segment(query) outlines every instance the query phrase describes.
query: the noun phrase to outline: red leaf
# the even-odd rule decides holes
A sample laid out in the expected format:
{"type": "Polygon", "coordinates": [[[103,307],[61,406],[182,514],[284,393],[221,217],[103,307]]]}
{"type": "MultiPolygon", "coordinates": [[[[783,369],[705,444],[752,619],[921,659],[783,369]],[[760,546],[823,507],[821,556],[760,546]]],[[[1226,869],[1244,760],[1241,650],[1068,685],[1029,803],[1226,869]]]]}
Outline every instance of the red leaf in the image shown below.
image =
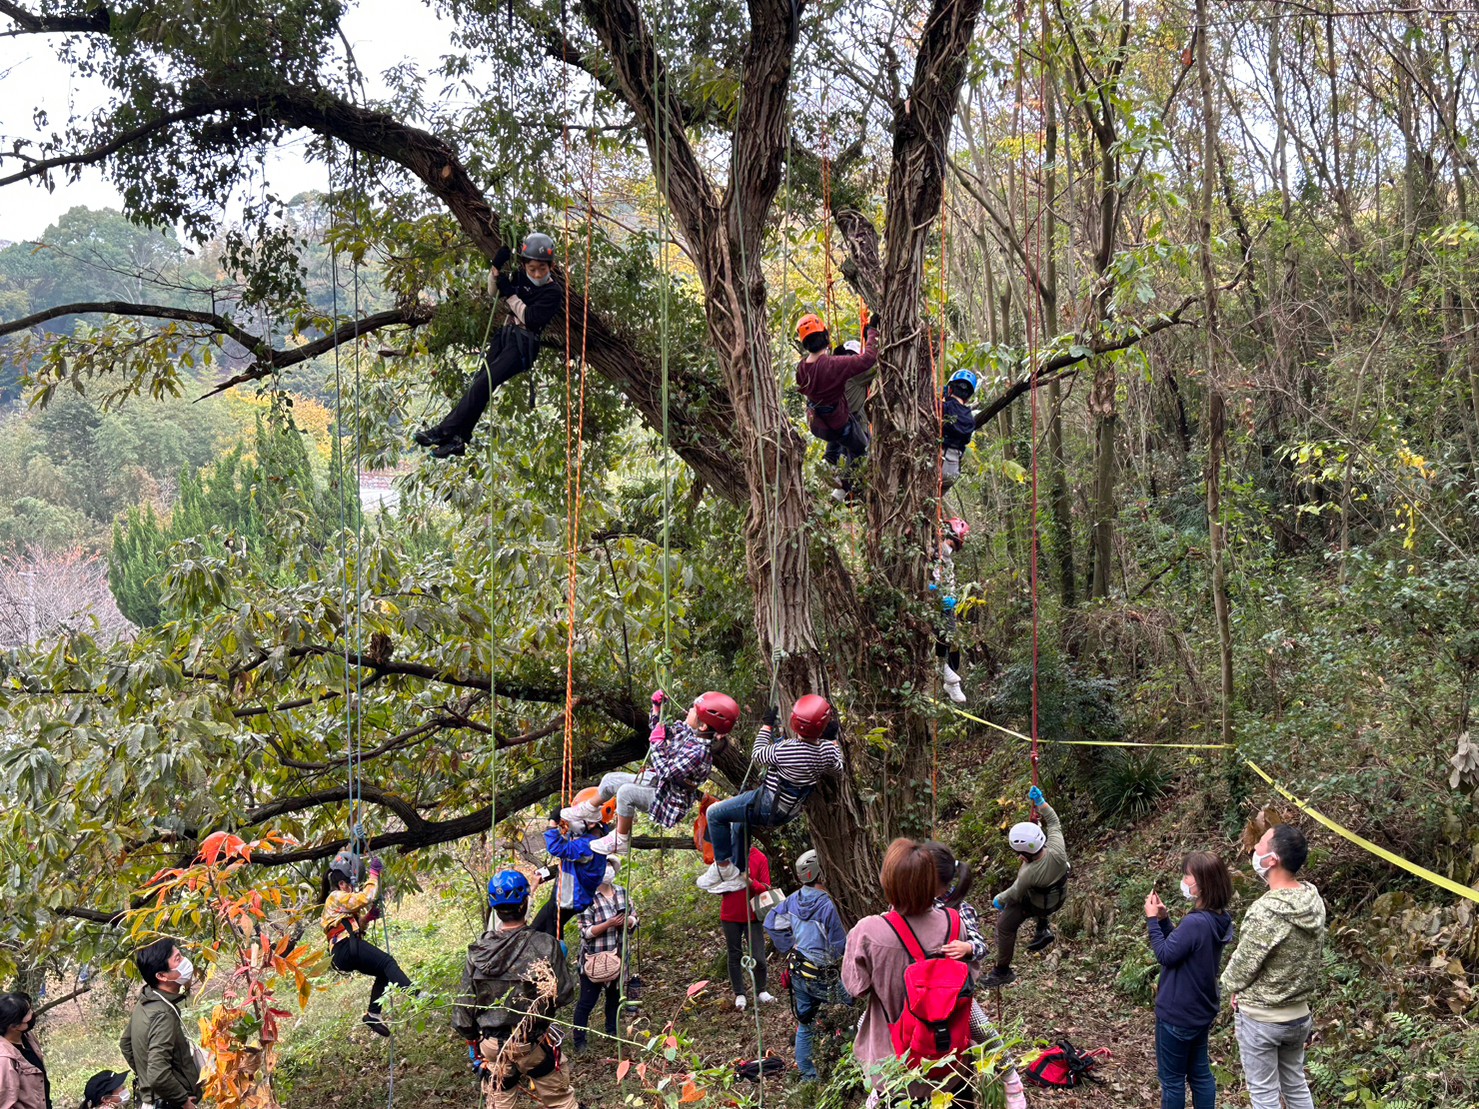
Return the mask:
{"type": "Polygon", "coordinates": [[[616,1081],[621,1082],[632,1066],[631,1060],[623,1060],[619,1062],[616,1072],[616,1081]]]}
{"type": "Polygon", "coordinates": [[[692,1079],[688,1079],[684,1083],[681,1096],[679,1100],[680,1105],[699,1101],[703,1099],[705,1095],[704,1091],[696,1086],[692,1079]]]}
{"type": "Polygon", "coordinates": [[[201,845],[199,855],[209,865],[215,865],[230,834],[223,831],[214,833],[208,837],[201,845]]]}
{"type": "Polygon", "coordinates": [[[706,988],[709,983],[709,980],[702,980],[688,985],[686,997],[690,999],[694,997],[706,988]]]}

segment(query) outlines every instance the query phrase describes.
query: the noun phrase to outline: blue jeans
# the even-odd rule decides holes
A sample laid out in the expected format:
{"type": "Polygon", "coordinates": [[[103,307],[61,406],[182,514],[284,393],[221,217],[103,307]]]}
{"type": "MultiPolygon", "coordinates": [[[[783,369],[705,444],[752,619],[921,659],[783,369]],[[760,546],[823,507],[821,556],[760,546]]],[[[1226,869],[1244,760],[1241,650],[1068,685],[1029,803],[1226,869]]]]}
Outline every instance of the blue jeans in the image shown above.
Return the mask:
{"type": "Polygon", "coordinates": [[[732,862],[743,872],[747,869],[748,855],[748,844],[746,832],[746,812],[759,791],[752,790],[729,799],[711,804],[706,813],[715,862],[721,865],[732,862]]]}
{"type": "Polygon", "coordinates": [[[1190,1086],[1194,1109],[1215,1109],[1216,1085],[1210,1066],[1208,1051],[1209,1027],[1194,1029],[1178,1027],[1156,1019],[1156,1051],[1158,1075],[1161,1086],[1161,1109],[1184,1109],[1186,1102],[1186,1088],[1190,1086]]]}
{"type": "Polygon", "coordinates": [[[813,993],[807,980],[793,970],[790,977],[792,999],[798,1023],[794,1041],[796,1062],[802,1078],[809,1081],[818,1080],[819,1074],[813,1061],[813,1023],[822,1006],[828,1003],[851,1005],[852,1000],[835,977],[831,980],[834,984],[830,990],[824,987],[822,993],[813,993]]]}

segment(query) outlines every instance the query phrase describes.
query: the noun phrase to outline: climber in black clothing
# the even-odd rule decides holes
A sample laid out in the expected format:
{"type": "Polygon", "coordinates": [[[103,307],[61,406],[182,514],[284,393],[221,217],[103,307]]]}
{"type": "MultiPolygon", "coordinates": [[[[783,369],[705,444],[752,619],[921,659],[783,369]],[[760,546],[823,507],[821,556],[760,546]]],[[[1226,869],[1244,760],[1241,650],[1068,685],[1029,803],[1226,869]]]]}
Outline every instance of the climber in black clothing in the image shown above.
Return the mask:
{"type": "Polygon", "coordinates": [[[415,442],[431,449],[434,457],[444,458],[463,454],[493,390],[518,374],[531,368],[540,350],[540,336],[546,326],[566,309],[565,287],[551,272],[556,245],[549,236],[534,232],[523,239],[518,248],[523,270],[511,279],[503,271],[513,254],[506,245],[494,256],[490,282],[496,282],[497,294],[506,300],[510,314],[509,322],[495,335],[484,358],[484,366],[472,375],[462,398],[440,422],[415,433],[415,442]]]}

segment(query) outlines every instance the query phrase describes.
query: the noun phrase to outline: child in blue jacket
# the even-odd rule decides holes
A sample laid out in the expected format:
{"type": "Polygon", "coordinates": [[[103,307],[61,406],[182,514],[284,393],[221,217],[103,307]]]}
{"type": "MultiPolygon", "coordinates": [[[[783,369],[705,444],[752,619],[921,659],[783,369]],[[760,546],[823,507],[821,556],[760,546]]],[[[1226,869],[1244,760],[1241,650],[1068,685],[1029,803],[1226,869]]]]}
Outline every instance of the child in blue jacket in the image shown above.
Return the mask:
{"type": "Polygon", "coordinates": [[[545,834],[545,844],[548,854],[559,862],[556,888],[534,919],[533,929],[561,938],[568,922],[589,906],[604,877],[606,859],[590,850],[592,840],[607,833],[605,826],[600,824],[588,825],[567,809],[551,814],[545,834]]]}
{"type": "Polygon", "coordinates": [[[953,374],[946,385],[942,400],[942,469],[943,487],[947,490],[960,478],[962,461],[976,428],[975,415],[969,405],[978,384],[977,374],[968,369],[960,369],[953,374]]]}

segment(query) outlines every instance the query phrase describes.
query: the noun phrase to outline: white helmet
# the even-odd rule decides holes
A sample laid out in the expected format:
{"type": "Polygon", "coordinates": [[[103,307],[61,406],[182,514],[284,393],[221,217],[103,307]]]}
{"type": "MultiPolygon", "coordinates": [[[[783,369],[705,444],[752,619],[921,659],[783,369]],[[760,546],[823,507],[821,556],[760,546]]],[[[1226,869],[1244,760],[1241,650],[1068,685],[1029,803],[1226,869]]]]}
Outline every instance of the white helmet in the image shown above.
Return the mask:
{"type": "Polygon", "coordinates": [[[1046,835],[1038,824],[1024,821],[1014,824],[1008,834],[1009,844],[1014,851],[1030,855],[1042,850],[1046,844],[1046,835]]]}
{"type": "Polygon", "coordinates": [[[805,885],[814,884],[821,876],[821,868],[816,850],[807,850],[795,861],[795,872],[799,881],[805,885]]]}

